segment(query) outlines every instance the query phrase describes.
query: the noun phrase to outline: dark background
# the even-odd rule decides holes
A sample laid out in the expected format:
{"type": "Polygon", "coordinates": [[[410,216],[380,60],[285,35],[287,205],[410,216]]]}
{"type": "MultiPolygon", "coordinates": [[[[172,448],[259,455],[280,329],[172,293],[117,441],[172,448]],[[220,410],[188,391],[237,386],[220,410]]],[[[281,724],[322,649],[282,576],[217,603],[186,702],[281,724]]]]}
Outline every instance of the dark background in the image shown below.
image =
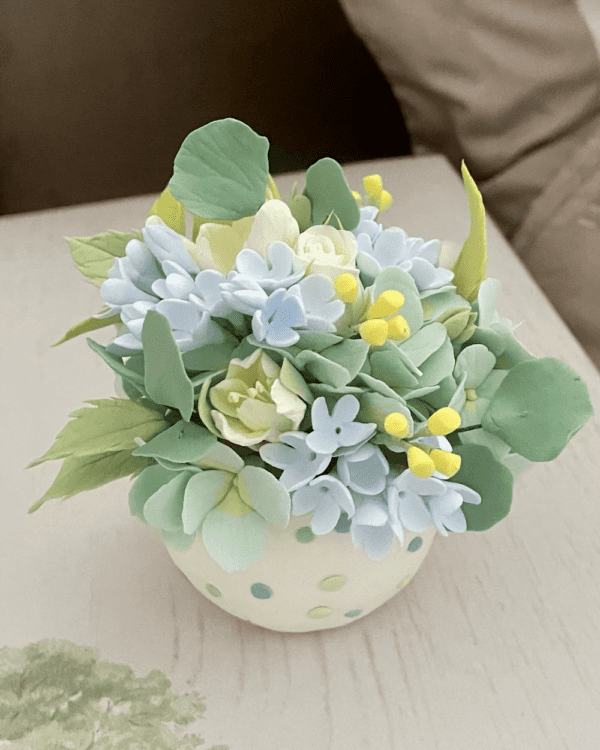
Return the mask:
{"type": "Polygon", "coordinates": [[[163,190],[170,176],[173,159],[183,138],[194,129],[216,118],[233,117],[241,119],[270,140],[270,162],[272,174],[304,168],[325,155],[343,162],[409,153],[410,143],[398,106],[388,85],[366,49],[351,30],[335,0],[161,0],[3,0],[0,21],[0,215],[163,190]]]}

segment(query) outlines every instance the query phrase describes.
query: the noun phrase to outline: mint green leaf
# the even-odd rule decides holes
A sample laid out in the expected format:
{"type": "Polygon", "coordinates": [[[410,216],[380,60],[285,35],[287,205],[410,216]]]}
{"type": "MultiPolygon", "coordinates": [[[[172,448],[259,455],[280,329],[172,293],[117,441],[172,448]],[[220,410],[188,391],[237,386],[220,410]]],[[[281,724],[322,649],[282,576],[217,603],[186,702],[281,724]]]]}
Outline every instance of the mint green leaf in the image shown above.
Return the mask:
{"type": "Polygon", "coordinates": [[[154,310],[149,310],[146,314],[142,330],[142,341],[145,369],[144,383],[146,391],[151,398],[158,403],[178,409],[185,420],[189,422],[194,406],[194,387],[185,370],[179,348],[173,337],[169,322],[164,316],[154,310]]]}
{"type": "Polygon", "coordinates": [[[450,340],[446,338],[439,349],[429,356],[421,366],[422,374],[419,380],[419,387],[425,387],[435,386],[445,378],[451,376],[455,365],[454,349],[450,340]]]}
{"type": "Polygon", "coordinates": [[[181,235],[185,235],[186,228],[185,225],[185,206],[173,196],[167,187],[165,189],[155,201],[150,209],[149,216],[155,215],[161,218],[165,224],[181,235]]]}
{"type": "Polygon", "coordinates": [[[367,357],[370,347],[368,343],[362,339],[346,339],[339,343],[334,345],[322,351],[321,355],[327,359],[332,361],[343,367],[349,374],[349,382],[355,378],[361,369],[367,357]]]}
{"type": "Polygon", "coordinates": [[[307,372],[321,382],[336,387],[341,387],[347,385],[352,379],[347,369],[341,365],[317,353],[310,350],[302,350],[295,358],[295,364],[298,368],[307,372]]]}
{"type": "Polygon", "coordinates": [[[393,398],[400,398],[403,402],[404,400],[403,396],[402,398],[391,388],[385,382],[362,372],[357,375],[358,381],[362,383],[372,391],[386,397],[393,398]]]}
{"type": "Polygon", "coordinates": [[[134,457],[129,449],[120,451],[78,456],[71,455],[66,458],[54,482],[41,499],[36,502],[29,510],[31,514],[48,500],[54,498],[61,498],[66,499],[78,493],[90,490],[123,477],[137,474],[149,466],[149,459],[134,457]]]}
{"type": "Polygon", "coordinates": [[[259,514],[254,511],[242,516],[233,516],[214,507],[206,516],[201,529],[202,539],[208,554],[227,572],[246,569],[259,559],[265,550],[267,537],[267,523],[259,514]]]}
{"type": "Polygon", "coordinates": [[[139,474],[131,489],[129,495],[129,505],[131,514],[145,521],[143,510],[146,502],[155,492],[174,478],[173,472],[166,469],[158,465],[150,465],[139,474]]]}
{"type": "Polygon", "coordinates": [[[416,283],[408,273],[398,267],[392,266],[383,269],[377,276],[371,289],[373,302],[377,299],[380,294],[388,290],[396,290],[403,294],[405,301],[397,313],[404,317],[409,325],[411,336],[415,335],[423,325],[424,319],[423,308],[416,283]]]}
{"type": "Polygon", "coordinates": [[[109,317],[103,318],[90,317],[83,321],[75,325],[68,330],[61,339],[52,345],[53,348],[63,343],[84,333],[103,328],[110,325],[121,325],[121,318],[119,314],[116,314],[109,317]]]}
{"type": "Polygon", "coordinates": [[[226,340],[219,344],[209,344],[202,346],[197,349],[183,353],[182,358],[186,370],[199,371],[214,371],[223,369],[227,369],[229,363],[233,355],[233,351],[238,347],[239,343],[233,336],[226,334],[226,340]]]}
{"type": "Polygon", "coordinates": [[[371,372],[372,377],[387,384],[392,388],[409,388],[417,386],[419,381],[411,371],[397,346],[391,342],[387,342],[384,346],[375,350],[370,354],[371,372]]]}
{"type": "Polygon", "coordinates": [[[94,284],[99,286],[106,280],[108,272],[114,263],[116,257],[125,257],[125,249],[128,242],[133,239],[143,240],[140,232],[134,231],[128,233],[115,231],[107,231],[97,235],[88,237],[66,237],[71,254],[77,267],[82,274],[91,279],[94,284]]]}
{"type": "Polygon", "coordinates": [[[534,462],[549,461],[557,457],[571,439],[594,414],[587,387],[580,377],[566,364],[554,358],[543,358],[523,361],[510,370],[492,397],[489,406],[482,419],[484,429],[497,435],[517,453],[534,462]]]}
{"type": "Polygon", "coordinates": [[[305,331],[300,333],[300,337],[296,345],[299,349],[309,349],[318,353],[320,353],[325,349],[343,341],[343,337],[337,335],[332,333],[321,331],[305,331]]]}
{"type": "Polygon", "coordinates": [[[72,419],[57,436],[54,444],[46,454],[30,463],[27,468],[35,466],[45,461],[75,456],[87,456],[119,451],[133,451],[136,446],[134,438],[139,437],[146,441],[166,428],[168,424],[157,411],[150,409],[138,402],[123,399],[114,398],[102,400],[91,400],[87,402],[97,408],[83,408],[69,415],[72,419]]]}
{"type": "Polygon", "coordinates": [[[237,483],[238,491],[243,502],[253,508],[268,522],[284,529],[288,525],[290,518],[291,499],[288,492],[279,481],[269,472],[262,468],[251,466],[245,466],[238,475],[237,483]]]}
{"type": "Polygon", "coordinates": [[[304,231],[310,227],[312,210],[311,203],[307,196],[303,195],[293,195],[289,201],[289,207],[292,215],[298,223],[300,232],[304,231]]]}
{"type": "Polygon", "coordinates": [[[512,472],[502,463],[495,458],[490,449],[484,446],[471,444],[465,444],[454,447],[454,452],[462,457],[461,469],[453,476],[451,481],[467,486],[477,492],[481,497],[481,504],[463,503],[461,507],[467,522],[467,529],[474,531],[483,531],[496,524],[507,515],[511,507],[514,478],[512,472]]]}
{"type": "Polygon", "coordinates": [[[168,185],[170,192],[193,214],[212,220],[222,220],[231,221],[255,214],[264,202],[268,178],[268,140],[257,134],[248,126],[232,117],[211,122],[192,132],[186,137],[175,158],[173,176],[168,185]]]}
{"type": "Polygon", "coordinates": [[[446,328],[440,323],[437,322],[426,325],[399,346],[402,351],[408,355],[415,366],[420,367],[433,353],[437,351],[448,338],[446,328]]]}
{"type": "Polygon", "coordinates": [[[312,212],[311,221],[313,225],[323,225],[329,215],[333,211],[345,230],[353,230],[358,224],[360,220],[360,211],[347,183],[343,170],[339,163],[331,158],[327,157],[319,160],[306,171],[306,182],[303,194],[309,198],[312,206],[312,212]]]}
{"type": "MultiPolygon", "coordinates": [[[[128,359],[126,364],[123,363],[122,357],[108,353],[104,346],[88,338],[86,340],[91,349],[100,356],[111,369],[124,380],[133,385],[136,391],[143,396],[147,395],[144,387],[143,364],[140,369],[138,362],[143,359],[142,355],[136,355],[128,359]]],[[[131,398],[131,391],[126,390],[127,395],[131,398]]]]}
{"type": "Polygon", "coordinates": [[[171,473],[171,479],[166,484],[162,484],[148,499],[145,504],[143,510],[144,519],[155,528],[169,532],[179,532],[183,530],[182,519],[182,514],[185,488],[193,473],[185,470],[176,474],[171,473]]]}
{"type": "Polygon", "coordinates": [[[225,496],[231,486],[234,476],[231,472],[217,470],[207,470],[196,474],[190,479],[185,488],[182,516],[183,529],[185,534],[195,534],[201,526],[206,516],[225,496]]]}
{"type": "Polygon", "coordinates": [[[163,458],[175,463],[192,463],[197,461],[207,454],[217,441],[216,436],[197,424],[181,420],[171,427],[163,431],[147,442],[133,451],[133,455],[163,458]]]}

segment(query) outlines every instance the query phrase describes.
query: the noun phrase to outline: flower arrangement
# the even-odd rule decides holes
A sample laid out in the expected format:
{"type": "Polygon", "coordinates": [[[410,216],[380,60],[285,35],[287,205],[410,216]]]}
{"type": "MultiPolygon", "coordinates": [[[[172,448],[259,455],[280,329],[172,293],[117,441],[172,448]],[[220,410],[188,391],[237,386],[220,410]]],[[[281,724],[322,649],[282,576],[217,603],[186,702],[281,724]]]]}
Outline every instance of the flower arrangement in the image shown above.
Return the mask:
{"type": "Polygon", "coordinates": [[[485,213],[479,192],[464,165],[463,174],[471,217],[471,230],[452,269],[444,266],[441,242],[408,236],[400,227],[383,227],[378,218],[393,202],[377,174],[363,178],[364,196],[350,190],[340,165],[327,157],[309,167],[302,193],[295,186],[287,202],[282,200],[268,170],[268,141],[237,120],[227,118],[201,127],[186,138],[175,160],[173,178],[153,206],[141,232],[107,232],[93,237],[68,239],[77,268],[99,288],[106,306],[99,314],[73,327],[58,343],[107,325],[117,325],[117,335],[106,348],[88,338],[89,345],[115,373],[119,397],[90,401],[91,406],[76,411],[49,451],[29,466],[51,459],[65,459],[56,480],[32,511],[50,498],[67,497],[127,475],[136,478],[130,492],[130,512],[160,531],[170,548],[186,550],[199,534],[208,553],[225,571],[245,570],[264,554],[267,526],[287,527],[291,515],[309,514],[313,535],[345,532],[375,560],[386,556],[395,538],[433,526],[442,534],[485,530],[508,515],[515,475],[531,462],[552,461],[593,414],[586,386],[567,364],[552,358],[535,359],[514,337],[512,324],[494,310],[499,283],[486,277],[485,213]],[[192,217],[192,235],[186,236],[186,210],[192,217]]]}

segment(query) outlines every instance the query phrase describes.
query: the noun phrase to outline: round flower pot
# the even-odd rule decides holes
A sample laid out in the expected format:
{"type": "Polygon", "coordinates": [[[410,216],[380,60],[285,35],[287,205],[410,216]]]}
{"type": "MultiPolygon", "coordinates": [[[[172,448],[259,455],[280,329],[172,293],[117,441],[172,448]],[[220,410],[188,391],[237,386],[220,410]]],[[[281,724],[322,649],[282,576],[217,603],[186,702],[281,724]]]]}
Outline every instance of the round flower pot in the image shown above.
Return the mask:
{"type": "Polygon", "coordinates": [[[417,534],[407,533],[403,547],[395,537],[392,548],[381,560],[370,559],[362,548],[353,544],[350,533],[333,532],[316,537],[309,528],[311,513],[303,516],[293,516],[288,527],[283,530],[269,526],[267,548],[264,556],[247,570],[226,572],[208,554],[200,537],[185,552],[166,547],[174,562],[198,590],[220,608],[239,618],[268,629],[285,632],[303,632],[340,627],[368,614],[387,601],[411,581],[430,549],[435,533],[433,526],[417,534]]]}

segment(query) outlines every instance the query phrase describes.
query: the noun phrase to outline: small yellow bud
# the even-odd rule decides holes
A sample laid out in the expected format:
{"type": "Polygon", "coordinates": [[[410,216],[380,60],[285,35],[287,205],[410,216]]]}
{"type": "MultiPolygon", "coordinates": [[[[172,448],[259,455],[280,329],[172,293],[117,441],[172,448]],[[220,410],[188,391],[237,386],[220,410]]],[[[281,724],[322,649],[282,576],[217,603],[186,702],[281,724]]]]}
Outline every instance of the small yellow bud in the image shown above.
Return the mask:
{"type": "Polygon", "coordinates": [[[382,177],[378,174],[372,174],[374,175],[365,176],[363,179],[363,185],[366,193],[371,200],[378,198],[381,194],[382,190],[382,177]]]}
{"type": "Polygon", "coordinates": [[[461,419],[459,414],[453,409],[449,407],[445,407],[436,411],[427,421],[427,425],[431,434],[438,436],[444,436],[456,430],[461,424],[461,419]]]}
{"type": "Polygon", "coordinates": [[[436,470],[448,477],[451,477],[459,471],[461,464],[461,456],[447,451],[435,449],[431,451],[430,456],[434,463],[436,470]]]}
{"type": "Polygon", "coordinates": [[[351,191],[353,197],[356,201],[357,203],[361,203],[362,201],[362,199],[360,193],[356,191],[351,191]]]}
{"type": "Polygon", "coordinates": [[[380,318],[384,318],[394,314],[404,305],[405,299],[401,292],[394,290],[387,290],[379,295],[375,302],[370,308],[368,314],[369,319],[380,318]]]}
{"type": "Polygon", "coordinates": [[[426,452],[416,446],[412,446],[407,452],[409,469],[414,476],[421,478],[427,478],[431,477],[435,470],[435,466],[434,462],[426,452]]]}
{"type": "Polygon", "coordinates": [[[404,341],[410,337],[410,328],[405,318],[400,315],[398,315],[388,320],[388,338],[395,341],[404,341]]]}
{"type": "Polygon", "coordinates": [[[409,435],[410,429],[409,423],[406,417],[402,414],[398,412],[394,412],[387,415],[384,422],[384,428],[387,433],[398,438],[403,438],[409,435]]]}
{"type": "Polygon", "coordinates": [[[344,303],[349,304],[354,302],[358,294],[358,283],[355,277],[349,273],[344,273],[337,276],[334,282],[335,289],[338,296],[344,303]]]}
{"type": "Polygon", "coordinates": [[[368,320],[359,325],[359,331],[361,338],[368,342],[369,344],[377,346],[382,346],[386,341],[388,337],[388,323],[384,320],[379,319],[375,320],[368,320]]]}
{"type": "Polygon", "coordinates": [[[378,208],[380,213],[386,210],[391,206],[393,199],[390,193],[386,190],[382,190],[381,195],[379,201],[378,208]]]}

